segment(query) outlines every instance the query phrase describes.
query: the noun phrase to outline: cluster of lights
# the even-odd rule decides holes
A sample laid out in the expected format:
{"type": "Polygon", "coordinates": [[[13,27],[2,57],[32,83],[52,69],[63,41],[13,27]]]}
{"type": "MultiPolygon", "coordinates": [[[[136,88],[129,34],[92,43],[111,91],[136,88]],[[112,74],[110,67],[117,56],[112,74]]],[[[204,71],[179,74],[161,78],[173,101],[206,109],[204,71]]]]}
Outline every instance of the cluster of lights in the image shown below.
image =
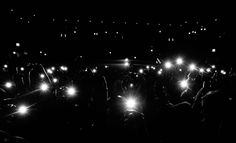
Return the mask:
{"type": "Polygon", "coordinates": [[[68,69],[69,68],[65,66],[61,66],[60,69],[63,71],[67,71],[68,69]]]}
{"type": "Polygon", "coordinates": [[[129,59],[127,57],[124,61],[124,65],[125,67],[129,67],[130,66],[129,59]]]}

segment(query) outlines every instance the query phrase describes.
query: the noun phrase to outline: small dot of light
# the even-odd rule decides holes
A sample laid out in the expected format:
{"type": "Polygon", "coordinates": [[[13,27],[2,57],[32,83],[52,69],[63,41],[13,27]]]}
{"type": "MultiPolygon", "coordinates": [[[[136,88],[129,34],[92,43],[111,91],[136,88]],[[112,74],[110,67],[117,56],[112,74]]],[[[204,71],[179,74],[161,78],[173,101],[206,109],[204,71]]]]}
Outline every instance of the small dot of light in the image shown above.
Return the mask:
{"type": "Polygon", "coordinates": [[[206,69],[207,72],[211,72],[211,69],[209,68],[206,69]]]}
{"type": "Polygon", "coordinates": [[[57,78],[53,78],[53,82],[56,83],[58,82],[58,79],[57,78]]]}
{"type": "Polygon", "coordinates": [[[40,74],[40,78],[43,78],[41,79],[45,78],[45,75],[44,74],[40,74]]]}
{"type": "Polygon", "coordinates": [[[182,69],[179,69],[180,72],[182,72],[182,69]]]}
{"type": "Polygon", "coordinates": [[[8,68],[8,65],[6,64],[4,64],[4,68],[8,68]]]}
{"type": "Polygon", "coordinates": [[[126,67],[130,66],[130,63],[129,62],[125,62],[124,65],[126,67]]]}
{"type": "Polygon", "coordinates": [[[66,91],[67,95],[71,97],[76,95],[76,91],[77,92],[75,88],[76,87],[71,86],[69,87],[68,87],[66,91]]]}
{"type": "Polygon", "coordinates": [[[25,70],[24,67],[21,67],[20,70],[23,71],[25,70]]]}
{"type": "Polygon", "coordinates": [[[153,66],[150,67],[154,70],[157,69],[153,66]]]}
{"type": "Polygon", "coordinates": [[[128,98],[127,98],[125,102],[126,110],[129,111],[134,111],[137,105],[137,102],[134,98],[130,97],[128,98]]]}
{"type": "Polygon", "coordinates": [[[18,109],[17,108],[17,113],[22,114],[20,115],[24,115],[28,113],[28,107],[24,105],[20,105],[18,109]]]}
{"type": "Polygon", "coordinates": [[[133,83],[130,83],[130,84],[131,89],[134,85],[133,83]]]}
{"type": "Polygon", "coordinates": [[[172,67],[172,63],[169,61],[168,60],[165,64],[165,68],[168,69],[170,69],[172,67]]]}
{"type": "Polygon", "coordinates": [[[158,70],[158,75],[161,75],[163,70],[161,69],[158,70]]]}
{"type": "Polygon", "coordinates": [[[40,55],[41,54],[44,52],[40,51],[40,55]]]}
{"type": "Polygon", "coordinates": [[[16,43],[16,47],[20,47],[20,43],[16,43]]]}
{"type": "Polygon", "coordinates": [[[138,58],[136,57],[135,55],[134,59],[138,58]]]}
{"type": "Polygon", "coordinates": [[[44,56],[47,56],[46,52],[45,54],[44,52],[44,56]]]}
{"type": "Polygon", "coordinates": [[[196,65],[194,64],[190,64],[189,67],[190,72],[191,71],[196,70],[196,65]]]}
{"type": "Polygon", "coordinates": [[[183,90],[184,89],[188,88],[189,84],[188,85],[188,80],[184,79],[180,81],[180,86],[183,90]]]}
{"type": "Polygon", "coordinates": [[[40,86],[40,90],[44,92],[47,91],[48,91],[49,87],[50,86],[46,83],[42,83],[40,86]]]}
{"type": "Polygon", "coordinates": [[[111,51],[108,53],[111,54],[111,51]]]}
{"type": "Polygon", "coordinates": [[[14,56],[16,53],[14,50],[13,52],[14,56]]]}
{"type": "Polygon", "coordinates": [[[153,49],[151,49],[150,52],[153,52],[153,49]]]}
{"type": "Polygon", "coordinates": [[[5,87],[9,89],[13,87],[13,83],[11,82],[6,82],[5,85],[5,87]]]}
{"type": "Polygon", "coordinates": [[[220,74],[226,75],[226,72],[223,70],[219,71],[222,73],[220,74]]]}
{"type": "Polygon", "coordinates": [[[106,66],[105,64],[105,68],[108,68],[107,64],[106,66]]]}
{"type": "Polygon", "coordinates": [[[109,31],[105,31],[105,34],[109,33],[107,32],[109,31]]]}
{"type": "Polygon", "coordinates": [[[216,49],[212,49],[213,54],[215,51],[216,53],[216,49]]]}
{"type": "Polygon", "coordinates": [[[199,70],[200,73],[203,73],[204,71],[203,67],[202,69],[201,67],[199,70]]]}
{"type": "Polygon", "coordinates": [[[148,65],[147,64],[146,69],[150,69],[150,66],[148,65]]]}
{"type": "Polygon", "coordinates": [[[52,74],[53,74],[53,71],[51,69],[47,69],[47,73],[52,74]]]}
{"type": "Polygon", "coordinates": [[[183,59],[179,57],[179,58],[176,59],[176,64],[179,65],[183,64],[183,59]]]}
{"type": "Polygon", "coordinates": [[[142,74],[143,73],[143,69],[139,69],[139,73],[142,74]]]}
{"type": "Polygon", "coordinates": [[[54,71],[55,69],[55,67],[51,67],[51,70],[54,71]]]}
{"type": "Polygon", "coordinates": [[[125,58],[125,62],[129,62],[129,59],[127,58],[125,58]]]}
{"type": "Polygon", "coordinates": [[[96,69],[92,69],[92,73],[96,73],[98,71],[96,69]]]}
{"type": "Polygon", "coordinates": [[[217,67],[214,65],[211,66],[213,69],[217,67]]]}
{"type": "Polygon", "coordinates": [[[61,66],[60,69],[63,71],[67,71],[69,69],[65,66],[61,66]]]}

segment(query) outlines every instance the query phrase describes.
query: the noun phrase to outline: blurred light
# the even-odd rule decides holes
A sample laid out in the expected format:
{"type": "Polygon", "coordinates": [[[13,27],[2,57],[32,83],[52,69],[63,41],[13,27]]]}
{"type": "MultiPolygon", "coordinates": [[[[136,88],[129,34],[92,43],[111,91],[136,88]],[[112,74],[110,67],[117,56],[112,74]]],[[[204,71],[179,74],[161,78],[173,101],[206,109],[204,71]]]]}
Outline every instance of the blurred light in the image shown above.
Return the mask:
{"type": "Polygon", "coordinates": [[[136,99],[131,97],[130,97],[126,99],[125,102],[126,110],[129,111],[134,111],[136,109],[137,103],[136,99]]]}
{"type": "Polygon", "coordinates": [[[44,74],[40,74],[40,78],[43,78],[41,79],[45,78],[45,75],[44,74]]]}
{"type": "Polygon", "coordinates": [[[20,70],[23,71],[24,71],[24,67],[21,67],[20,70]]]}
{"type": "Polygon", "coordinates": [[[217,67],[214,65],[211,66],[213,69],[217,67]]]}
{"type": "Polygon", "coordinates": [[[46,83],[42,83],[40,86],[40,90],[44,92],[48,90],[49,89],[49,85],[46,83]]]}
{"type": "Polygon", "coordinates": [[[143,69],[139,69],[139,73],[142,74],[143,73],[143,69]]]}
{"type": "Polygon", "coordinates": [[[6,64],[4,64],[4,68],[8,68],[8,65],[6,64]]]}
{"type": "Polygon", "coordinates": [[[219,71],[222,73],[220,74],[226,75],[226,72],[223,70],[219,71]]]}
{"type": "Polygon", "coordinates": [[[106,66],[105,64],[105,68],[108,68],[107,64],[106,66]]]}
{"type": "Polygon", "coordinates": [[[76,87],[71,86],[69,87],[68,87],[66,91],[67,95],[71,97],[76,95],[76,91],[77,92],[75,88],[76,87]]]}
{"type": "Polygon", "coordinates": [[[124,65],[125,67],[129,67],[130,65],[130,63],[129,62],[125,62],[124,65]]]}
{"type": "Polygon", "coordinates": [[[211,72],[211,69],[209,68],[206,69],[207,72],[211,72]]]}
{"type": "Polygon", "coordinates": [[[127,58],[125,58],[125,62],[129,62],[129,59],[127,58]]]}
{"type": "Polygon", "coordinates": [[[190,64],[189,67],[190,72],[191,71],[196,70],[196,65],[194,64],[190,64]]]}
{"type": "Polygon", "coordinates": [[[6,82],[5,85],[5,87],[9,89],[13,87],[13,83],[11,82],[6,82]]]}
{"type": "Polygon", "coordinates": [[[212,49],[212,52],[216,52],[216,49],[212,49]]]}
{"type": "Polygon", "coordinates": [[[130,83],[130,84],[131,89],[134,85],[133,83],[130,83]]]}
{"type": "Polygon", "coordinates": [[[165,64],[165,68],[166,68],[168,69],[172,67],[172,63],[169,61],[168,60],[165,64]]]}
{"type": "Polygon", "coordinates": [[[24,115],[28,113],[28,107],[24,105],[20,105],[18,109],[17,108],[17,113],[22,114],[20,115],[24,115]]]}
{"type": "Polygon", "coordinates": [[[65,66],[61,66],[60,69],[64,71],[67,71],[69,69],[65,66]]]}
{"type": "Polygon", "coordinates": [[[52,74],[54,72],[50,69],[47,69],[47,73],[52,74]]]}
{"type": "Polygon", "coordinates": [[[203,73],[204,71],[203,67],[202,69],[201,67],[199,70],[200,73],[203,73]]]}
{"type": "Polygon", "coordinates": [[[176,59],[176,64],[179,65],[183,64],[183,59],[179,57],[179,58],[176,59]]]}
{"type": "Polygon", "coordinates": [[[188,85],[188,80],[184,79],[180,81],[180,86],[183,90],[184,89],[188,88],[189,84],[188,85]]]}
{"type": "Polygon", "coordinates": [[[98,71],[96,69],[92,69],[92,73],[96,73],[98,71]]]}
{"type": "Polygon", "coordinates": [[[20,45],[20,43],[16,43],[16,47],[19,47],[20,45]]]}
{"type": "Polygon", "coordinates": [[[148,65],[147,64],[146,69],[150,69],[150,66],[148,65]]]}
{"type": "Polygon", "coordinates": [[[58,82],[58,79],[57,78],[53,78],[53,82],[56,83],[58,82]]]}
{"type": "Polygon", "coordinates": [[[14,50],[13,52],[14,56],[16,53],[14,50]]]}
{"type": "Polygon", "coordinates": [[[161,75],[163,70],[161,68],[158,72],[159,75],[161,75]]]}
{"type": "Polygon", "coordinates": [[[150,67],[154,70],[157,69],[153,66],[150,67]]]}
{"type": "Polygon", "coordinates": [[[54,71],[55,69],[55,67],[51,67],[51,70],[54,71]]]}

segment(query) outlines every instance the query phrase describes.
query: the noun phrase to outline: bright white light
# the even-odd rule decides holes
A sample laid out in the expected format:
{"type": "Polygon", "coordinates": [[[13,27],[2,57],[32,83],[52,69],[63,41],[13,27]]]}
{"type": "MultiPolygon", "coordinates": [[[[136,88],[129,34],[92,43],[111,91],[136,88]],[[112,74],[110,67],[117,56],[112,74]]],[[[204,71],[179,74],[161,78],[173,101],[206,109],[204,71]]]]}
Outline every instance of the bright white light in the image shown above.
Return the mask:
{"type": "Polygon", "coordinates": [[[24,67],[21,67],[20,70],[23,71],[24,71],[24,67]]]}
{"type": "Polygon", "coordinates": [[[47,73],[52,74],[54,72],[50,69],[47,69],[47,73]]]}
{"type": "Polygon", "coordinates": [[[4,68],[8,68],[8,65],[6,64],[4,64],[4,68]]]}
{"type": "Polygon", "coordinates": [[[212,49],[212,52],[216,52],[216,49],[212,49]]]}
{"type": "Polygon", "coordinates": [[[54,71],[55,69],[55,67],[51,67],[51,70],[54,71]]]}
{"type": "Polygon", "coordinates": [[[147,64],[146,69],[150,69],[150,66],[148,65],[147,64]]]}
{"type": "Polygon", "coordinates": [[[131,89],[134,85],[133,83],[130,83],[130,84],[131,89]]]}
{"type": "Polygon", "coordinates": [[[126,110],[131,111],[135,110],[136,106],[137,106],[137,102],[134,98],[130,97],[128,99],[127,98],[125,102],[126,110]]]}
{"type": "Polygon", "coordinates": [[[44,74],[40,74],[40,78],[43,78],[41,79],[45,78],[45,75],[44,74]]]}
{"type": "Polygon", "coordinates": [[[211,69],[209,68],[206,69],[207,72],[211,72],[211,69]]]}
{"type": "Polygon", "coordinates": [[[75,96],[77,91],[76,91],[75,87],[71,86],[69,87],[68,87],[66,91],[67,95],[71,96],[75,96]]]}
{"type": "Polygon", "coordinates": [[[53,82],[56,83],[58,82],[58,79],[57,78],[53,78],[53,82]]]}
{"type": "Polygon", "coordinates": [[[46,83],[42,83],[40,86],[41,91],[45,92],[46,91],[49,89],[49,85],[46,83]]]}
{"type": "Polygon", "coordinates": [[[217,67],[214,65],[211,66],[213,69],[217,67]]]}
{"type": "Polygon", "coordinates": [[[127,58],[125,58],[125,62],[129,62],[129,59],[127,58]]]}
{"type": "Polygon", "coordinates": [[[65,66],[61,66],[60,69],[64,71],[67,71],[69,69],[65,66]]]}
{"type": "Polygon", "coordinates": [[[142,74],[143,73],[143,69],[139,69],[139,73],[142,74]]]}
{"type": "Polygon", "coordinates": [[[19,47],[20,45],[20,43],[16,43],[16,47],[19,47]]]}
{"type": "Polygon", "coordinates": [[[189,84],[188,85],[188,80],[184,79],[181,81],[180,82],[180,87],[184,89],[188,88],[189,84]]]}
{"type": "Polygon", "coordinates": [[[105,68],[108,68],[107,64],[106,66],[105,64],[105,68]]]}
{"type": "Polygon", "coordinates": [[[194,64],[190,64],[189,66],[189,70],[192,71],[196,69],[196,65],[194,64]]]}
{"type": "Polygon", "coordinates": [[[24,106],[26,105],[23,105],[19,106],[19,107],[17,111],[18,113],[22,115],[27,114],[28,110],[28,107],[24,106]]]}
{"type": "Polygon", "coordinates": [[[223,70],[219,71],[221,72],[221,74],[225,75],[227,73],[223,70]]]}
{"type": "Polygon", "coordinates": [[[169,61],[168,60],[165,64],[165,68],[166,68],[168,69],[172,67],[172,63],[169,61]]]}
{"type": "Polygon", "coordinates": [[[176,64],[179,65],[183,64],[183,59],[181,58],[177,58],[176,60],[176,64]]]}
{"type": "Polygon", "coordinates": [[[96,73],[98,71],[96,69],[92,69],[92,73],[96,73]]]}
{"type": "Polygon", "coordinates": [[[6,82],[5,85],[6,88],[12,88],[13,84],[12,82],[6,82]]]}
{"type": "Polygon", "coordinates": [[[14,56],[16,53],[14,50],[13,52],[14,56]]]}
{"type": "Polygon", "coordinates": [[[204,71],[203,67],[202,69],[201,67],[199,70],[200,73],[203,73],[204,71]]]}
{"type": "Polygon", "coordinates": [[[160,75],[162,74],[163,69],[159,69],[157,73],[160,75]]]}
{"type": "Polygon", "coordinates": [[[130,66],[130,63],[129,62],[125,62],[124,65],[126,67],[130,66]]]}

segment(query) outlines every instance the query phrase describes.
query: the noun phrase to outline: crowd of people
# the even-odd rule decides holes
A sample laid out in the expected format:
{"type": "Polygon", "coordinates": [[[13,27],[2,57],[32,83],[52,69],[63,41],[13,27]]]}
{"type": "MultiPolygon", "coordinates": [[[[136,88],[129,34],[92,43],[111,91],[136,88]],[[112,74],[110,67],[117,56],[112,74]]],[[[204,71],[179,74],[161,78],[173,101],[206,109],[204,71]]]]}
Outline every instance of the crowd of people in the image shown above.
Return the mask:
{"type": "Polygon", "coordinates": [[[8,80],[14,81],[14,88],[10,90],[6,89],[2,86],[0,89],[0,110],[1,114],[0,127],[0,142],[27,142],[32,143],[53,141],[54,142],[59,141],[70,142],[87,140],[110,141],[110,139],[119,140],[128,140],[137,141],[143,139],[162,143],[185,142],[230,142],[234,139],[233,132],[233,116],[234,110],[233,106],[235,75],[229,74],[223,77],[215,73],[208,75],[202,75],[198,73],[188,73],[193,86],[186,90],[180,90],[176,85],[176,73],[168,71],[159,76],[156,71],[147,70],[143,73],[135,72],[136,66],[125,69],[120,69],[115,67],[99,68],[103,66],[98,66],[97,71],[93,71],[91,67],[75,63],[70,64],[67,72],[57,69],[53,76],[59,77],[59,82],[56,84],[51,83],[51,74],[43,79],[39,79],[39,73],[44,73],[45,71],[43,64],[35,63],[28,63],[22,71],[17,68],[2,70],[0,75],[2,83],[8,80]],[[23,117],[13,113],[19,103],[27,103],[31,105],[29,113],[23,117]],[[124,104],[124,99],[131,95],[137,99],[137,108],[134,110],[127,110],[124,104]],[[75,85],[78,90],[77,96],[68,98],[64,93],[62,88],[67,85],[75,85]],[[32,92],[42,80],[50,83],[50,89],[47,93],[32,92]]]}

